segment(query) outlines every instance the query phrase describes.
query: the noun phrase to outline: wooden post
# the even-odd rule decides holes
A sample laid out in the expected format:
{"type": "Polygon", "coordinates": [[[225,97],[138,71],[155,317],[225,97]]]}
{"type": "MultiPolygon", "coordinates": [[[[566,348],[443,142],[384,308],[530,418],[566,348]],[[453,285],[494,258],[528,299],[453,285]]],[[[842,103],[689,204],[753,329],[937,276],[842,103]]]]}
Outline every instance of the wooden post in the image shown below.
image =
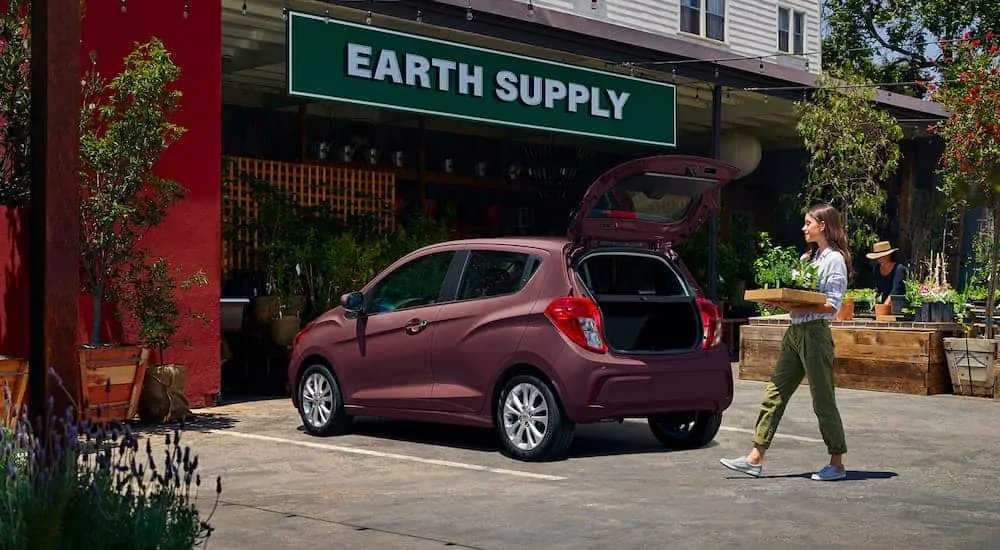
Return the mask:
{"type": "Polygon", "coordinates": [[[418,118],[418,131],[419,135],[418,142],[418,150],[417,155],[420,201],[420,211],[425,214],[427,210],[427,186],[426,145],[426,125],[424,117],[418,118]]]}
{"type": "Polygon", "coordinates": [[[32,181],[31,188],[29,272],[30,276],[30,299],[29,408],[32,418],[41,420],[44,431],[46,399],[53,396],[57,414],[62,414],[71,401],[55,379],[46,374],[51,366],[68,392],[75,392],[80,384],[76,341],[79,297],[79,252],[78,125],[80,102],[80,0],[36,0],[32,3],[31,126],[32,181]]]}

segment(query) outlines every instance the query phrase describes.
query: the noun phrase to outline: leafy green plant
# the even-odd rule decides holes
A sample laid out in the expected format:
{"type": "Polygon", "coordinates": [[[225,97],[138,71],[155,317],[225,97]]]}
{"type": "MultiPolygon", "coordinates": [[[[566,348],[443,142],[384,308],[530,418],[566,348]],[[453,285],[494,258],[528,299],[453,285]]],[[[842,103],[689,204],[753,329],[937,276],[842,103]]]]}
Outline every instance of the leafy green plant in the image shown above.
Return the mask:
{"type": "Polygon", "coordinates": [[[158,348],[160,352],[159,357],[163,362],[164,350],[172,344],[179,329],[180,321],[185,318],[192,318],[208,322],[203,313],[183,310],[175,294],[178,288],[185,291],[197,286],[203,286],[209,283],[205,271],[201,270],[185,277],[182,268],[170,265],[166,258],[161,257],[152,262],[139,262],[134,265],[126,283],[128,289],[123,303],[138,324],[138,342],[144,346],[158,348]]]}
{"type": "Polygon", "coordinates": [[[846,297],[853,298],[856,303],[867,303],[871,308],[877,301],[877,293],[876,289],[866,288],[860,289],[848,289],[846,293],[846,297]]]}
{"type": "Polygon", "coordinates": [[[84,291],[90,294],[93,304],[93,326],[89,344],[96,346],[101,344],[102,305],[106,300],[117,301],[123,298],[123,283],[143,258],[141,238],[164,219],[170,206],[183,199],[187,191],[179,183],[155,176],[151,170],[165,150],[179,139],[185,130],[169,121],[178,108],[181,93],[172,88],[180,73],[161,41],[155,38],[138,46],[125,58],[123,71],[108,82],[96,69],[96,57],[83,82],[80,118],[80,242],[84,291]]]}
{"type": "Polygon", "coordinates": [[[884,217],[886,194],[880,183],[890,179],[897,169],[900,153],[898,142],[902,137],[902,131],[892,114],[876,108],[872,100],[875,89],[870,81],[848,73],[833,72],[821,74],[816,83],[817,87],[810,100],[795,104],[799,119],[796,129],[810,155],[807,166],[808,176],[801,195],[802,204],[825,202],[835,205],[841,211],[851,244],[859,250],[867,249],[877,238],[878,228],[884,217]]]}
{"type": "Polygon", "coordinates": [[[20,207],[29,201],[31,174],[30,149],[31,86],[30,81],[31,35],[29,22],[31,7],[31,0],[8,0],[3,3],[0,19],[0,95],[0,173],[0,205],[20,207]]]}
{"type": "Polygon", "coordinates": [[[814,290],[818,288],[818,267],[806,258],[801,256],[794,246],[777,246],[772,243],[769,233],[760,232],[758,243],[759,254],[754,263],[755,282],[763,288],[794,288],[806,290],[814,290]]]}
{"type": "MultiPolygon", "coordinates": [[[[68,550],[78,548],[154,548],[166,550],[187,550],[206,542],[213,530],[210,523],[214,508],[205,517],[198,508],[199,491],[202,485],[198,456],[187,446],[182,446],[180,429],[166,436],[163,454],[155,453],[149,437],[144,442],[127,426],[94,426],[74,421],[71,412],[60,418],[53,414],[51,398],[48,407],[51,428],[46,438],[39,437],[25,417],[21,417],[13,430],[0,430],[0,548],[11,549],[68,550]]],[[[221,478],[215,478],[215,507],[222,491],[221,478]]]]}

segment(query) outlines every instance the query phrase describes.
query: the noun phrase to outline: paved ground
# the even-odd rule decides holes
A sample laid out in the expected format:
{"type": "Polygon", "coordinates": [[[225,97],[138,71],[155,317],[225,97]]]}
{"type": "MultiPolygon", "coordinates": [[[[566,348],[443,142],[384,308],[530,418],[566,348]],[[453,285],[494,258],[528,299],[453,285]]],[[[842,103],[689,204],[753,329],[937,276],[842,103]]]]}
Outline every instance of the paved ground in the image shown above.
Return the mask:
{"type": "Polygon", "coordinates": [[[1000,402],[952,396],[918,397],[859,391],[837,390],[848,438],[850,479],[834,483],[812,482],[807,476],[826,460],[805,386],[793,400],[765,468],[766,479],[754,479],[722,469],[717,458],[745,452],[763,383],[738,381],[736,399],[715,442],[704,450],[663,452],[641,421],[580,427],[569,459],[558,463],[526,464],[503,457],[489,431],[371,420],[358,423],[355,435],[327,439],[306,436],[288,399],[236,403],[203,411],[184,437],[201,456],[203,476],[223,474],[224,492],[212,522],[217,529],[209,549],[290,548],[542,548],[565,549],[602,548],[1000,548],[1000,402]]]}

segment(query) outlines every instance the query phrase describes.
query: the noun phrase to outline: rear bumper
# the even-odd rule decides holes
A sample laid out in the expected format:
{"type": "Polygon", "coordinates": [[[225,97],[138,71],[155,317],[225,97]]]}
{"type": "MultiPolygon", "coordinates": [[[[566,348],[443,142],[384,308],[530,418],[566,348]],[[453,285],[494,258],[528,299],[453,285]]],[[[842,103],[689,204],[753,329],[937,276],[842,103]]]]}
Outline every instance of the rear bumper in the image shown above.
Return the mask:
{"type": "Polygon", "coordinates": [[[561,356],[556,367],[561,379],[560,397],[567,416],[576,423],[590,423],[607,419],[644,416],[673,411],[697,410],[718,411],[725,410],[732,404],[734,387],[729,355],[724,346],[719,345],[708,351],[698,350],[687,354],[671,356],[652,356],[642,358],[595,354],[570,346],[561,356]]]}

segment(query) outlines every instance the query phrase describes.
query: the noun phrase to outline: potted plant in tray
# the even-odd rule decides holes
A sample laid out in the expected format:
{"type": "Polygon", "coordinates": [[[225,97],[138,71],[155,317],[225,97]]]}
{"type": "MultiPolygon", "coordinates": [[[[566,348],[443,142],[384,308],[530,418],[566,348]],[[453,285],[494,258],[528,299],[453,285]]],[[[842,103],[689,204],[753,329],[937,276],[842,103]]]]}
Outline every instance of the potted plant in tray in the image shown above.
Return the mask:
{"type": "Polygon", "coordinates": [[[954,390],[959,394],[998,397],[998,345],[993,322],[997,289],[996,278],[1000,247],[1000,133],[997,115],[1000,110],[1000,73],[998,69],[1000,45],[992,31],[981,38],[972,38],[967,33],[957,41],[941,41],[940,85],[927,84],[931,98],[951,112],[950,117],[930,128],[944,143],[940,166],[941,190],[950,204],[958,208],[985,206],[993,212],[993,229],[986,309],[986,330],[983,338],[944,338],[944,345],[954,390]]]}
{"type": "Polygon", "coordinates": [[[80,217],[81,281],[92,302],[93,322],[89,343],[80,348],[81,379],[77,397],[80,417],[97,421],[130,419],[134,416],[150,350],[138,345],[102,342],[102,332],[105,303],[120,304],[125,296],[130,276],[139,270],[146,257],[142,244],[142,237],[164,219],[170,206],[184,198],[185,190],[179,183],[153,175],[153,167],[167,148],[179,139],[184,129],[169,121],[179,106],[180,92],[172,88],[180,73],[161,41],[155,38],[137,47],[125,58],[122,72],[109,81],[96,71],[96,57],[83,82],[80,124],[80,217]]]}
{"type": "Polygon", "coordinates": [[[818,292],[818,267],[804,257],[792,246],[780,247],[772,244],[769,234],[763,232],[759,234],[758,246],[761,251],[754,263],[755,280],[761,288],[744,291],[744,300],[761,303],[761,309],[764,316],[778,312],[767,307],[768,303],[788,303],[821,304],[826,303],[826,295],[818,292]]]}

